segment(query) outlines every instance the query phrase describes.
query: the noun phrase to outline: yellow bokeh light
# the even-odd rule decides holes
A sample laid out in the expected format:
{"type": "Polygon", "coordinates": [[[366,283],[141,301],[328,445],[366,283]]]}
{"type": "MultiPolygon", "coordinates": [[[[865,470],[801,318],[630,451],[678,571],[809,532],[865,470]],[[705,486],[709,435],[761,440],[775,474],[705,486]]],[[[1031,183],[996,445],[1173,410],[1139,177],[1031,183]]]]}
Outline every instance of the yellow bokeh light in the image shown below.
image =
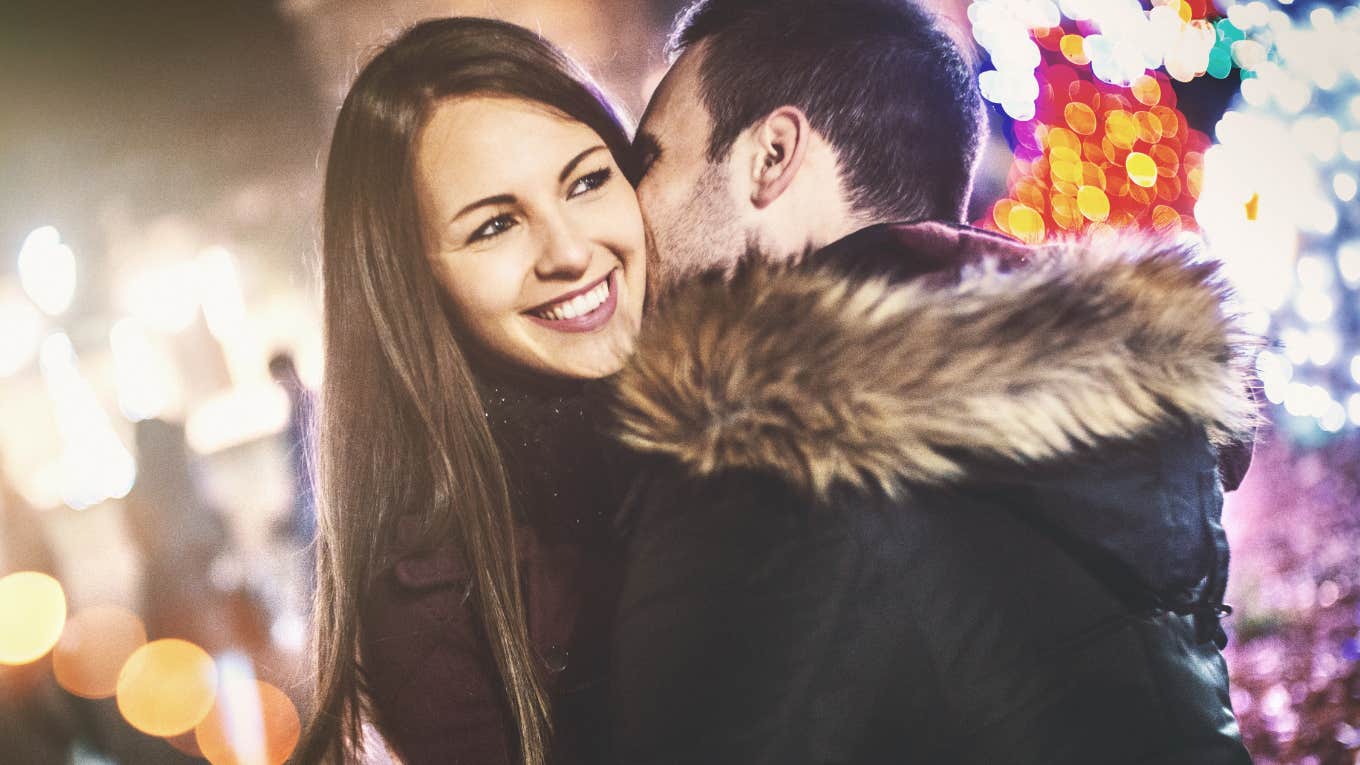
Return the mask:
{"type": "Polygon", "coordinates": [[[1159,103],[1161,96],[1161,87],[1155,77],[1145,74],[1136,78],[1130,85],[1130,89],[1134,97],[1141,103],[1147,106],[1152,106],[1159,103]]]}
{"type": "Polygon", "coordinates": [[[1150,112],[1144,111],[1133,115],[1138,138],[1148,143],[1155,143],[1161,140],[1163,136],[1163,130],[1161,120],[1150,112]]]}
{"type": "Polygon", "coordinates": [[[30,571],[12,573],[0,580],[0,664],[23,665],[40,659],[58,642],[66,620],[66,599],[60,583],[48,574],[30,571]]]}
{"type": "Polygon", "coordinates": [[[1046,231],[1042,216],[1031,207],[1024,205],[1016,205],[1010,210],[1008,222],[1011,234],[1027,243],[1037,244],[1043,241],[1046,231]]]}
{"type": "Polygon", "coordinates": [[[239,685],[230,699],[224,689],[211,713],[195,728],[196,741],[205,758],[213,765],[282,765],[292,753],[300,737],[300,717],[294,704],[281,690],[267,683],[257,682],[239,685]],[[247,693],[251,698],[240,698],[247,693]]]}
{"type": "Polygon", "coordinates": [[[1081,35],[1075,34],[1066,34],[1060,40],[1059,46],[1061,51],[1066,58],[1073,63],[1079,65],[1085,65],[1091,63],[1084,51],[1084,39],[1081,35]]]}
{"type": "Polygon", "coordinates": [[[1132,115],[1128,112],[1123,110],[1112,110],[1106,116],[1106,135],[1112,144],[1116,147],[1127,149],[1131,147],[1137,138],[1137,126],[1132,115]]]}
{"type": "Polygon", "coordinates": [[[1055,158],[1051,165],[1051,172],[1054,182],[1080,183],[1082,174],[1081,166],[1080,162],[1069,159],[1059,159],[1055,158]]]}
{"type": "Polygon", "coordinates": [[[1070,230],[1079,228],[1082,223],[1082,217],[1074,197],[1061,194],[1054,194],[1051,199],[1051,208],[1053,220],[1061,227],[1070,230]]]}
{"type": "Polygon", "coordinates": [[[1125,161],[1125,167],[1130,181],[1139,186],[1149,188],[1155,185],[1157,178],[1157,166],[1150,156],[1141,152],[1130,152],[1125,161]]]}
{"type": "Polygon", "coordinates": [[[1008,198],[1004,198],[997,201],[993,207],[993,219],[998,228],[1005,233],[1010,233],[1009,215],[1015,205],[1014,201],[1008,198]]]}
{"type": "Polygon", "coordinates": [[[1097,120],[1094,110],[1083,102],[1069,102],[1064,108],[1064,118],[1069,127],[1076,133],[1082,135],[1091,135],[1096,131],[1097,120]]]}
{"type": "Polygon", "coordinates": [[[1062,148],[1069,149],[1075,153],[1079,153],[1081,148],[1081,143],[1079,138],[1071,131],[1060,127],[1053,127],[1047,133],[1045,137],[1045,145],[1051,148],[1062,148]]]}
{"type": "Polygon", "coordinates": [[[1084,217],[1094,222],[1100,222],[1105,220],[1109,217],[1110,209],[1110,202],[1104,191],[1097,187],[1091,186],[1082,186],[1077,192],[1077,205],[1084,217]]]}
{"type": "Polygon", "coordinates": [[[181,734],[193,728],[207,716],[215,700],[217,685],[215,662],[204,650],[186,640],[164,639],[151,642],[134,652],[121,670],[116,687],[117,704],[125,719],[135,728],[151,735],[166,737],[181,734]]]}
{"type": "Polygon", "coordinates": [[[78,611],[69,621],[53,651],[53,670],[58,683],[70,693],[84,698],[99,699],[115,695],[120,671],[130,655],[147,642],[146,630],[140,619],[130,611],[114,606],[95,606],[78,611]]]}

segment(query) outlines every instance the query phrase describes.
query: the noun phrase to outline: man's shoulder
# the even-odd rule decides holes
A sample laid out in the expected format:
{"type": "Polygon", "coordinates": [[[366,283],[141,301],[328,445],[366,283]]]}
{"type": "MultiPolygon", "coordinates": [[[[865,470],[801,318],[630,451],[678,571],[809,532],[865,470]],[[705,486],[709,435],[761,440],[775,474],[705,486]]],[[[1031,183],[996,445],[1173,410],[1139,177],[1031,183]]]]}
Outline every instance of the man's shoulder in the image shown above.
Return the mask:
{"type": "Polygon", "coordinates": [[[613,382],[611,405],[618,439],[636,451],[675,463],[681,474],[700,477],[742,473],[771,475],[803,495],[824,499],[839,485],[897,496],[908,487],[952,485],[967,481],[977,466],[1005,470],[1059,460],[1092,445],[1136,438],[1174,421],[1190,420],[1221,443],[1250,430],[1256,408],[1247,394],[1252,340],[1237,327],[1218,268],[1165,241],[1056,246],[1022,268],[1007,268],[983,257],[952,284],[853,278],[832,267],[750,265],[729,281],[689,285],[648,320],[631,361],[613,382]]]}

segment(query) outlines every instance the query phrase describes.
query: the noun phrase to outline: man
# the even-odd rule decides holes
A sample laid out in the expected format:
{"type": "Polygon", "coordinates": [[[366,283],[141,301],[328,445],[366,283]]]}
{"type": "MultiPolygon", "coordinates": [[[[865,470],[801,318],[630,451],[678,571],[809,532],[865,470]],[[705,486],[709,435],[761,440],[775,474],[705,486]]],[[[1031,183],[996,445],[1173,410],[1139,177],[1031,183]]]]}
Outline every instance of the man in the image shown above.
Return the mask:
{"type": "Polygon", "coordinates": [[[928,14],[900,0],[702,0],[682,16],[673,42],[679,54],[641,121],[639,196],[658,249],[653,285],[658,306],[614,392],[620,438],[643,457],[623,518],[631,537],[611,674],[616,755],[621,763],[923,763],[974,764],[1245,763],[1218,646],[1227,550],[1219,523],[1223,484],[1216,447],[1245,437],[1255,414],[1245,386],[1244,344],[1227,311],[1216,269],[1165,243],[1116,240],[1032,251],[961,225],[979,142],[980,105],[967,64],[928,14]]]}

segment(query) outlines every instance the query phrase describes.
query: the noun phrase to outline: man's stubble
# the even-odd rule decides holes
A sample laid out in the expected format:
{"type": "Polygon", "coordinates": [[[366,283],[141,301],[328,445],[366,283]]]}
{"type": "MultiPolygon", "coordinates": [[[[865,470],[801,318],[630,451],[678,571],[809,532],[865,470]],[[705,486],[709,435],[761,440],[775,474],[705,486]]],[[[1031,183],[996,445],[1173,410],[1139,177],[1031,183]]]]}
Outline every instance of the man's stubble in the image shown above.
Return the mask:
{"type": "Polygon", "coordinates": [[[741,224],[736,213],[723,166],[717,163],[708,163],[685,201],[676,208],[650,220],[653,244],[649,266],[649,304],[661,299],[678,287],[702,275],[714,272],[728,274],[734,269],[751,244],[750,234],[741,224]]]}

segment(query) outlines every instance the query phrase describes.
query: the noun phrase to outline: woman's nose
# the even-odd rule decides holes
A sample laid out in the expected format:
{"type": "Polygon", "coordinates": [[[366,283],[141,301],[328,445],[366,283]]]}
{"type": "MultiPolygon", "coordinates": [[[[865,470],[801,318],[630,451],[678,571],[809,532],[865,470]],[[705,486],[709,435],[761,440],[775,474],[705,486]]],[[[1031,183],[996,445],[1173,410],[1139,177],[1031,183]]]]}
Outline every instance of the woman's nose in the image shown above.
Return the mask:
{"type": "Polygon", "coordinates": [[[535,265],[536,276],[543,279],[575,279],[585,274],[589,267],[591,258],[591,249],[588,238],[567,220],[547,221],[545,226],[539,256],[535,265]]]}

